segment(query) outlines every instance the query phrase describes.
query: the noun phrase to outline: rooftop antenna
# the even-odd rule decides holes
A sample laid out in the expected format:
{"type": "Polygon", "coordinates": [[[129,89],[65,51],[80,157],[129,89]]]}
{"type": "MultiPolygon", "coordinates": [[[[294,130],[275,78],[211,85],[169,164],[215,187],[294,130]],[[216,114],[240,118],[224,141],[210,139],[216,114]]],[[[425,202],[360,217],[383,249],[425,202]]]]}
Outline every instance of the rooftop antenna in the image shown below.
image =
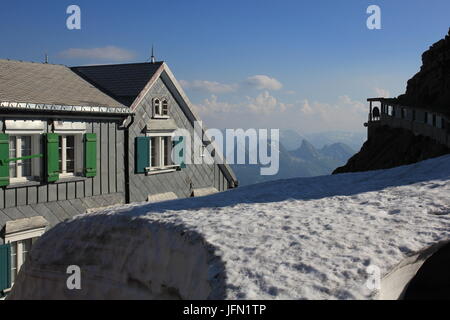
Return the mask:
{"type": "Polygon", "coordinates": [[[156,62],[154,54],[154,47],[152,43],[151,61],[151,63],[155,63],[156,62]]]}
{"type": "Polygon", "coordinates": [[[48,55],[49,54],[45,53],[45,58],[44,63],[47,64],[48,64],[48,55]]]}

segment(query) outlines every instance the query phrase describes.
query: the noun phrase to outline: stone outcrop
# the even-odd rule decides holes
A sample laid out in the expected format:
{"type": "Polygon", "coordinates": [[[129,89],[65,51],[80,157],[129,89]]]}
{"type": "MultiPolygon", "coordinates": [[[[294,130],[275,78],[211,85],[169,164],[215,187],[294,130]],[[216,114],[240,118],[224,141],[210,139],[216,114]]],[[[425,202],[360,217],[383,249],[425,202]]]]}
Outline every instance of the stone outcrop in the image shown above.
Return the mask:
{"type": "MultiPolygon", "coordinates": [[[[364,171],[391,168],[397,166],[409,164],[450,153],[450,149],[435,142],[431,139],[423,136],[416,136],[412,133],[403,129],[395,129],[384,126],[376,129],[372,138],[365,143],[359,153],[350,158],[346,165],[335,169],[334,174],[338,173],[364,171]]],[[[411,107],[418,107],[450,115],[450,29],[445,38],[437,42],[422,54],[422,65],[420,71],[409,80],[405,94],[393,99],[392,102],[411,107]]]]}
{"type": "Polygon", "coordinates": [[[425,108],[435,111],[444,112],[450,114],[450,29],[445,38],[435,43],[426,51],[422,54],[422,65],[420,71],[408,81],[407,86],[406,93],[396,98],[400,104],[425,108]]]}
{"type": "Polygon", "coordinates": [[[402,165],[410,164],[427,159],[444,155],[450,153],[450,149],[443,145],[437,143],[428,137],[420,136],[416,136],[408,130],[397,128],[391,128],[387,126],[381,126],[375,130],[371,138],[366,141],[360,151],[351,158],[349,160],[346,165],[335,169],[334,174],[340,173],[366,171],[391,168],[402,165]]]}

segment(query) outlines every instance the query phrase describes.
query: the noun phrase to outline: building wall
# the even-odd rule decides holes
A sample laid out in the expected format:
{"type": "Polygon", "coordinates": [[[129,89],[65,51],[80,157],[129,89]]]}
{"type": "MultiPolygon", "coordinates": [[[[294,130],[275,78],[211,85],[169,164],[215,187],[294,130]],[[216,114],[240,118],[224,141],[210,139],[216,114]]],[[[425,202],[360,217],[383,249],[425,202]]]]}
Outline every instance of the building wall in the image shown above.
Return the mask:
{"type": "MultiPolygon", "coordinates": [[[[130,144],[129,152],[130,174],[130,202],[142,201],[146,201],[148,196],[172,191],[180,198],[189,197],[191,194],[191,182],[193,188],[214,187],[220,191],[228,190],[228,182],[218,165],[198,164],[187,164],[186,168],[183,168],[179,171],[146,176],[144,173],[140,174],[135,174],[135,156],[134,151],[135,137],[140,136],[145,136],[143,130],[146,126],[146,122],[152,118],[152,99],[156,97],[163,97],[168,98],[170,107],[169,114],[170,118],[174,120],[178,128],[185,128],[193,135],[194,130],[193,125],[189,120],[174,97],[161,78],[159,78],[136,109],[135,121],[130,128],[129,142],[130,144]]],[[[192,157],[194,153],[192,149],[192,157]]]]}
{"type": "Polygon", "coordinates": [[[448,127],[448,121],[444,116],[436,113],[426,111],[422,109],[404,107],[404,118],[401,117],[401,107],[397,106],[394,106],[395,112],[395,116],[389,116],[385,114],[381,114],[381,120],[370,122],[368,126],[368,137],[370,138],[377,127],[384,125],[394,128],[402,128],[410,131],[416,135],[421,135],[429,137],[439,143],[450,147],[450,136],[448,128],[444,128],[442,122],[447,123],[448,127]],[[433,116],[435,117],[436,121],[433,126],[433,116]],[[425,121],[425,114],[428,114],[426,123],[425,121]],[[413,119],[413,110],[415,113],[415,119],[413,119]]]}
{"type": "MultiPolygon", "coordinates": [[[[97,133],[97,175],[91,178],[83,177],[77,177],[66,179],[61,179],[53,183],[45,182],[44,169],[41,170],[42,181],[22,184],[13,184],[0,188],[0,230],[8,220],[19,219],[35,215],[43,215],[52,225],[83,212],[88,208],[102,207],[114,204],[123,203],[125,198],[124,193],[125,188],[124,173],[124,130],[119,130],[120,122],[113,120],[96,120],[80,118],[79,120],[87,123],[86,133],[97,133]]],[[[18,119],[23,120],[27,118],[1,117],[0,122],[0,128],[4,131],[4,119],[18,119]]],[[[51,132],[51,125],[48,124],[44,132],[51,132]]],[[[48,120],[45,118],[32,118],[36,120],[48,120]]]]}
{"type": "MultiPolygon", "coordinates": [[[[99,195],[82,198],[77,198],[69,200],[55,201],[44,203],[36,203],[36,204],[0,209],[0,230],[3,228],[7,221],[28,218],[35,216],[42,216],[48,221],[50,228],[65,220],[87,212],[91,209],[106,207],[116,205],[124,204],[124,198],[123,193],[114,193],[112,194],[99,195]]],[[[0,245],[4,243],[4,238],[0,235],[0,245]]]]}

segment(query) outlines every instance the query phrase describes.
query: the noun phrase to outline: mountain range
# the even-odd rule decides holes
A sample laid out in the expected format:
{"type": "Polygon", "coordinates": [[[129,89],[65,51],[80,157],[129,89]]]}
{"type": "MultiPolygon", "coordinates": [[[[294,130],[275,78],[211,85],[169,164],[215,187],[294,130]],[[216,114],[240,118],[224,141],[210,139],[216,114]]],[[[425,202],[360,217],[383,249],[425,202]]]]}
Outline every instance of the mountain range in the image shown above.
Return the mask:
{"type": "MultiPolygon", "coordinates": [[[[231,165],[239,181],[240,185],[248,185],[268,181],[298,177],[308,177],[332,174],[333,170],[345,164],[350,157],[355,153],[355,150],[343,143],[335,143],[318,148],[305,139],[303,139],[300,145],[297,149],[290,151],[280,142],[279,147],[279,172],[275,175],[264,176],[260,174],[260,168],[263,166],[259,164],[233,164],[231,165]]],[[[248,147],[246,151],[248,156],[248,147]]]]}
{"type": "Polygon", "coordinates": [[[280,140],[284,146],[290,151],[294,150],[299,148],[303,140],[307,140],[317,148],[323,148],[324,146],[336,143],[342,143],[347,145],[354,150],[359,150],[367,138],[367,132],[333,131],[329,131],[310,133],[302,133],[292,129],[280,129],[280,140]]]}

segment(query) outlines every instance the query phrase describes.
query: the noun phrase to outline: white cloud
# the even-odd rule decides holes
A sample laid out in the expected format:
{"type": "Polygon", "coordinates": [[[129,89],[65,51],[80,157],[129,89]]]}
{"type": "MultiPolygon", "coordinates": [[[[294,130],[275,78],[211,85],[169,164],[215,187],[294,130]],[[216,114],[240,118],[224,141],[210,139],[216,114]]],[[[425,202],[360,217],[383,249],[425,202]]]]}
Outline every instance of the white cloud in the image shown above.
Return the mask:
{"type": "Polygon", "coordinates": [[[270,95],[268,91],[264,91],[254,98],[247,97],[248,103],[246,106],[246,108],[255,113],[261,113],[268,114],[279,111],[283,112],[287,109],[287,105],[281,103],[274,97],[270,95]]]}
{"type": "Polygon", "coordinates": [[[300,110],[303,114],[310,115],[314,113],[314,111],[309,102],[309,101],[305,99],[301,103],[300,110]]]}
{"type": "Polygon", "coordinates": [[[212,94],[210,98],[208,98],[204,99],[202,103],[198,104],[194,104],[193,107],[196,112],[203,115],[211,114],[224,113],[229,113],[234,112],[236,108],[237,110],[237,105],[226,102],[221,102],[219,101],[217,96],[212,94]]]}
{"type": "Polygon", "coordinates": [[[290,105],[279,102],[276,98],[270,95],[268,91],[264,91],[255,97],[251,97],[247,96],[245,101],[244,99],[242,103],[236,104],[227,102],[219,101],[217,96],[213,95],[209,98],[204,99],[200,104],[194,104],[195,111],[202,115],[212,115],[216,117],[223,117],[224,113],[228,115],[234,113],[239,113],[240,115],[249,114],[255,115],[256,114],[262,114],[267,115],[276,112],[285,112],[290,105]]]}
{"type": "Polygon", "coordinates": [[[332,102],[327,103],[318,101],[313,101],[306,99],[290,104],[281,101],[266,90],[255,96],[247,96],[240,102],[220,101],[218,97],[214,95],[194,106],[208,127],[225,128],[294,128],[303,132],[335,131],[364,131],[363,123],[367,121],[368,109],[365,103],[353,99],[346,95],[338,97],[332,102]]]}
{"type": "Polygon", "coordinates": [[[236,90],[238,86],[237,84],[224,84],[217,82],[214,81],[200,80],[189,81],[185,80],[181,80],[180,83],[185,89],[192,89],[216,94],[232,92],[236,90]]]}
{"type": "Polygon", "coordinates": [[[386,89],[380,88],[375,88],[374,90],[378,98],[379,97],[390,98],[390,91],[386,89]]]}
{"type": "Polygon", "coordinates": [[[257,89],[262,90],[266,89],[267,90],[277,90],[281,89],[283,85],[277,79],[269,77],[270,76],[264,75],[256,75],[254,76],[248,77],[245,82],[248,85],[257,89]]]}
{"type": "MultiPolygon", "coordinates": [[[[182,80],[180,82],[185,89],[189,89],[206,92],[214,94],[220,94],[232,92],[237,91],[241,87],[245,86],[255,88],[259,90],[279,90],[284,86],[276,79],[270,77],[266,75],[254,75],[239,83],[226,84],[215,81],[201,80],[192,80],[194,81],[182,80]]],[[[295,92],[289,91],[290,95],[295,92]]]]}
{"type": "Polygon", "coordinates": [[[131,60],[135,57],[134,53],[128,50],[121,48],[113,46],[105,46],[107,47],[91,48],[87,49],[81,48],[71,48],[63,51],[59,54],[64,58],[73,59],[87,59],[91,60],[114,61],[127,61],[131,60]]]}
{"type": "Polygon", "coordinates": [[[316,128],[328,129],[351,130],[355,130],[360,129],[367,118],[368,110],[365,104],[359,101],[352,100],[348,95],[338,97],[337,102],[331,103],[326,103],[315,101],[311,103],[308,99],[298,102],[299,120],[307,130],[312,130],[316,128]]]}

